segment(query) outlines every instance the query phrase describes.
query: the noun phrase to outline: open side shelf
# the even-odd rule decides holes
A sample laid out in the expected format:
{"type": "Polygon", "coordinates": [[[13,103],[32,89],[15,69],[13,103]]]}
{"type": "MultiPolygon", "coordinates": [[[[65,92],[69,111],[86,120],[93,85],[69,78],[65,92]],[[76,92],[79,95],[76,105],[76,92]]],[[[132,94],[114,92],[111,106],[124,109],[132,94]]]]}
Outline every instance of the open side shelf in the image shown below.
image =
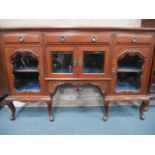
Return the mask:
{"type": "Polygon", "coordinates": [[[14,75],[15,79],[14,84],[16,91],[25,92],[40,92],[41,88],[40,84],[39,83],[39,73],[14,73],[14,75]]]}
{"type": "Polygon", "coordinates": [[[118,65],[118,69],[131,70],[142,70],[142,67],[144,63],[144,59],[137,54],[135,53],[136,54],[132,53],[128,53],[128,51],[126,54],[121,56],[118,61],[117,64],[118,65]]]}
{"type": "Polygon", "coordinates": [[[11,57],[11,63],[13,66],[14,84],[15,90],[18,92],[31,92],[36,93],[41,91],[41,88],[39,80],[39,74],[38,67],[39,63],[37,57],[29,51],[16,51],[11,57]]]}
{"type": "Polygon", "coordinates": [[[138,92],[140,91],[141,85],[142,67],[144,63],[144,59],[141,57],[136,53],[128,53],[127,51],[127,53],[123,55],[119,58],[117,62],[118,68],[117,76],[117,80],[115,88],[115,90],[117,93],[122,92],[134,92],[132,93],[138,92]]]}
{"type": "Polygon", "coordinates": [[[32,52],[28,51],[18,51],[14,53],[11,57],[11,63],[13,66],[13,70],[16,71],[24,71],[37,70],[39,63],[39,62],[37,58],[32,52]]]}
{"type": "Polygon", "coordinates": [[[125,92],[123,91],[128,92],[138,92],[140,90],[141,86],[141,81],[140,79],[142,74],[140,73],[135,73],[129,72],[131,73],[117,73],[117,81],[116,86],[115,88],[116,92],[125,92]]]}

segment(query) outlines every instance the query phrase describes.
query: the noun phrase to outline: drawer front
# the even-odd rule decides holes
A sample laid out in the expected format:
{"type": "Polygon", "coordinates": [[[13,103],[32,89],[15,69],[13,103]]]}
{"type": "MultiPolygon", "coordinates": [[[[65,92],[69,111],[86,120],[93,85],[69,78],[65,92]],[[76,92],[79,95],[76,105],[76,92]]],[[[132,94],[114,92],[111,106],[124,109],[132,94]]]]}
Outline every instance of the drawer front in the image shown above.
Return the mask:
{"type": "Polygon", "coordinates": [[[61,34],[46,33],[45,36],[45,42],[46,44],[59,43],[109,43],[111,40],[111,35],[109,34],[67,34],[59,33],[61,34]]]}
{"type": "Polygon", "coordinates": [[[7,43],[40,43],[41,38],[39,33],[10,33],[8,34],[4,34],[4,42],[7,43]]]}
{"type": "Polygon", "coordinates": [[[116,43],[119,44],[127,44],[125,43],[130,44],[151,44],[152,42],[153,36],[149,34],[117,34],[116,37],[116,43]]]}

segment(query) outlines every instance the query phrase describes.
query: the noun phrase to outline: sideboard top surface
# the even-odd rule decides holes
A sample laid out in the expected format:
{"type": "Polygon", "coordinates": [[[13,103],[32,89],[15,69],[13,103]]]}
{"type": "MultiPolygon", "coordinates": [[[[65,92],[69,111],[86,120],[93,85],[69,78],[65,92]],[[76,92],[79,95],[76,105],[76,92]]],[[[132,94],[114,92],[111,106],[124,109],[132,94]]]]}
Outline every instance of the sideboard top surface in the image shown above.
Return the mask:
{"type": "Polygon", "coordinates": [[[89,28],[89,26],[85,27],[61,27],[57,26],[59,27],[0,27],[0,31],[6,31],[21,30],[42,30],[40,31],[45,30],[50,30],[52,31],[59,30],[57,31],[62,30],[76,30],[80,31],[87,30],[94,31],[92,30],[97,31],[155,31],[155,28],[145,28],[129,27],[96,27],[98,26],[94,27],[90,26],[89,28]]]}

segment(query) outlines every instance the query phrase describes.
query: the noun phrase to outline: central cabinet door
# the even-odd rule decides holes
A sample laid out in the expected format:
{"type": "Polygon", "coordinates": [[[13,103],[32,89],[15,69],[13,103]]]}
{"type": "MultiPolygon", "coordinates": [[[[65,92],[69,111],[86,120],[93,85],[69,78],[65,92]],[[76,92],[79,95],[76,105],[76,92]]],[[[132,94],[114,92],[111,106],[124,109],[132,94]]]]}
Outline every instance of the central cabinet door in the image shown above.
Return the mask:
{"type": "Polygon", "coordinates": [[[76,78],[78,73],[77,69],[78,67],[78,54],[76,48],[77,47],[67,46],[54,46],[52,47],[48,47],[47,50],[47,76],[53,78],[76,78]]]}
{"type": "Polygon", "coordinates": [[[54,47],[48,47],[47,50],[47,76],[53,78],[103,78],[107,77],[108,73],[109,59],[109,47],[97,46],[74,46],[76,47],[68,46],[58,46],[54,47]]]}
{"type": "Polygon", "coordinates": [[[78,46],[79,58],[79,76],[82,78],[103,78],[107,77],[108,73],[109,59],[109,47],[99,46],[80,46],[79,48],[78,46]]]}

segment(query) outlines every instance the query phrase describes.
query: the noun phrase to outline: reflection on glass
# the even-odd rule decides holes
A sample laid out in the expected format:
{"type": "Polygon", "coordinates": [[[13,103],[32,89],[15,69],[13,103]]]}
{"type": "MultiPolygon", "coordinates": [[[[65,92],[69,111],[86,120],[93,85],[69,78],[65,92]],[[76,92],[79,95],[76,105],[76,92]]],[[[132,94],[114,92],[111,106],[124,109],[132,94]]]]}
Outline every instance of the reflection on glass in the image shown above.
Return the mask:
{"type": "Polygon", "coordinates": [[[104,72],[103,67],[104,69],[103,65],[104,67],[104,52],[97,52],[93,51],[95,52],[84,52],[84,73],[102,73],[104,72]]]}
{"type": "Polygon", "coordinates": [[[73,71],[73,57],[72,52],[52,52],[52,72],[55,73],[72,73],[73,71]]]}

